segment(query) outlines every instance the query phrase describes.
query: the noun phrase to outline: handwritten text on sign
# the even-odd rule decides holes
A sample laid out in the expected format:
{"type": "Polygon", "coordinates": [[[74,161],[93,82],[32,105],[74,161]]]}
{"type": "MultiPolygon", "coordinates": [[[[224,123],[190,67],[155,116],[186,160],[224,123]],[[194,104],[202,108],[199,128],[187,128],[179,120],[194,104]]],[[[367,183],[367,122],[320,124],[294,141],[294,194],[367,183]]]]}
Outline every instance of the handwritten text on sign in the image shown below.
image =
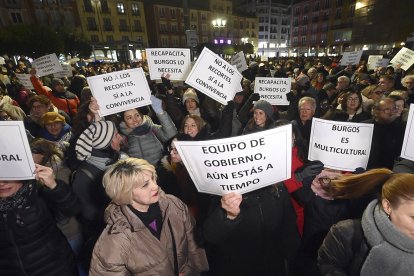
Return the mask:
{"type": "Polygon", "coordinates": [[[142,68],[119,71],[107,74],[99,75],[87,78],[88,83],[95,98],[96,98],[100,108],[99,111],[100,116],[104,116],[147,105],[151,104],[150,98],[151,94],[148,83],[142,68]]]}
{"type": "Polygon", "coordinates": [[[344,52],[342,58],[340,62],[340,65],[346,66],[347,65],[357,65],[359,62],[361,58],[363,51],[364,50],[359,50],[361,51],[348,52],[344,52]]]}
{"type": "Polygon", "coordinates": [[[57,54],[50,54],[38,58],[33,61],[32,66],[32,67],[36,68],[36,71],[37,75],[41,77],[44,76],[56,73],[63,71],[63,69],[56,55],[57,54]]]}
{"type": "Polygon", "coordinates": [[[414,62],[414,51],[411,50],[405,47],[403,47],[395,56],[391,61],[391,63],[395,64],[399,64],[401,65],[401,69],[406,70],[408,70],[414,62]]]}
{"type": "Polygon", "coordinates": [[[312,128],[311,132],[308,159],[311,160],[321,160],[325,165],[325,167],[346,171],[353,171],[359,167],[366,168],[370,153],[373,129],[373,124],[355,123],[330,121],[314,118],[312,121],[312,128]]]}
{"type": "Polygon", "coordinates": [[[402,148],[401,157],[414,161],[414,104],[411,104],[407,123],[405,132],[403,145],[402,148]]]}
{"type": "Polygon", "coordinates": [[[27,137],[23,122],[21,121],[0,121],[0,139],[1,150],[0,157],[0,180],[21,180],[34,179],[33,173],[35,169],[34,163],[27,137]]]}
{"type": "Polygon", "coordinates": [[[241,84],[242,75],[230,64],[208,49],[204,48],[187,78],[185,82],[203,93],[226,106],[228,101],[233,100],[235,93],[241,91],[241,84]]]}
{"type": "Polygon", "coordinates": [[[254,89],[254,93],[259,93],[261,99],[267,101],[273,105],[289,105],[286,94],[290,92],[291,86],[291,78],[272,78],[256,77],[255,82],[254,89]]]}
{"type": "Polygon", "coordinates": [[[221,195],[234,191],[241,194],[249,192],[287,179],[291,177],[292,134],[291,125],[287,125],[265,131],[246,135],[223,139],[197,142],[193,141],[176,141],[175,145],[189,173],[199,192],[221,195]]]}
{"type": "Polygon", "coordinates": [[[248,69],[248,68],[244,54],[244,52],[242,51],[238,53],[231,58],[231,64],[235,66],[240,73],[248,69]]]}
{"type": "Polygon", "coordinates": [[[191,69],[191,58],[190,49],[163,48],[149,48],[151,49],[146,49],[146,53],[148,61],[149,70],[150,76],[152,80],[161,79],[161,74],[170,74],[170,80],[185,80],[189,73],[191,69]]]}

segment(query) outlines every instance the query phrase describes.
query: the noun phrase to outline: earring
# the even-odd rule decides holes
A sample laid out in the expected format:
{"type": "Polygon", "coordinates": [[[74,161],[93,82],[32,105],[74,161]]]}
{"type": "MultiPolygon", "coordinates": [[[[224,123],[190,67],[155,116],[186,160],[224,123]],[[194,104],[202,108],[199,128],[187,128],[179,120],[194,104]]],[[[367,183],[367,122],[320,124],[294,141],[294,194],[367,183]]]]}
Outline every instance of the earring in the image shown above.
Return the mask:
{"type": "Polygon", "coordinates": [[[389,220],[390,218],[390,214],[386,213],[386,214],[388,218],[389,220]]]}

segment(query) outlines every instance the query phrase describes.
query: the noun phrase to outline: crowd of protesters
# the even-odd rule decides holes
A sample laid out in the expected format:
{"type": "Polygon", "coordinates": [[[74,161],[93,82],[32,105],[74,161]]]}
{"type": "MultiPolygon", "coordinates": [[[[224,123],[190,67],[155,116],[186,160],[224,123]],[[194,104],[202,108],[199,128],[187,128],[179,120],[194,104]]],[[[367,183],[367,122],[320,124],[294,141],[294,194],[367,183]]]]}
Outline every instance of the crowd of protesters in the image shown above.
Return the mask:
{"type": "Polygon", "coordinates": [[[16,65],[11,59],[1,66],[0,85],[0,120],[23,121],[36,165],[36,179],[41,185],[31,181],[0,181],[1,245],[0,275],[173,275],[358,275],[362,271],[368,276],[387,271],[394,275],[409,275],[414,268],[414,226],[412,219],[414,200],[413,180],[414,162],[400,158],[409,108],[414,102],[414,70],[403,71],[399,65],[369,69],[363,58],[357,66],[341,66],[337,57],[272,58],[265,62],[250,58],[247,70],[243,71],[242,91],[235,91],[235,97],[224,106],[184,83],[170,81],[168,75],[163,75],[161,84],[147,78],[152,93],[151,105],[100,118],[98,103],[88,86],[87,77],[139,67],[148,72],[147,63],[88,63],[83,59],[71,64],[73,76],[62,78],[48,76],[39,78],[27,59],[22,55],[16,65]],[[220,197],[198,192],[175,146],[174,141],[200,141],[238,136],[266,130],[286,124],[292,124],[292,174],[289,180],[241,195],[233,192],[220,197]],[[325,168],[323,162],[307,160],[313,118],[349,122],[374,124],[374,129],[367,171],[358,168],[352,173],[325,168]],[[289,106],[273,106],[254,92],[255,77],[292,78],[292,87],[288,94],[289,106]],[[24,87],[15,75],[29,74],[34,90],[24,87]],[[399,270],[381,270],[384,264],[399,270]],[[411,212],[410,222],[405,218],[411,212]]]}

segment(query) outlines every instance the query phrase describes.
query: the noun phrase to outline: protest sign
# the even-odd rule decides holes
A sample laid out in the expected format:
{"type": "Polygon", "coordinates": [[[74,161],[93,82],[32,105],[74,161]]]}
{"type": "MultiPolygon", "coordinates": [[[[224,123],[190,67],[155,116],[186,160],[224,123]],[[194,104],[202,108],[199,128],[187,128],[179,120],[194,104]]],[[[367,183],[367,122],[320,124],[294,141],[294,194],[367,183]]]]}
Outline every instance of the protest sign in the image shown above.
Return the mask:
{"type": "Polygon", "coordinates": [[[379,62],[378,60],[377,66],[382,67],[387,67],[390,61],[390,59],[385,58],[381,59],[379,62]]]}
{"type": "Polygon", "coordinates": [[[377,68],[380,65],[378,65],[380,61],[381,60],[383,59],[383,55],[370,55],[368,58],[368,63],[367,61],[368,67],[369,70],[373,70],[377,68]]]}
{"type": "Polygon", "coordinates": [[[342,122],[331,121],[313,118],[309,147],[308,160],[319,160],[323,162],[326,167],[346,171],[353,171],[357,168],[361,167],[365,169],[367,165],[370,153],[373,130],[373,124],[342,122]]]}
{"type": "Polygon", "coordinates": [[[409,49],[405,47],[403,47],[394,57],[390,62],[394,64],[400,64],[402,69],[406,71],[409,69],[414,62],[414,51],[409,49]]]}
{"type": "Polygon", "coordinates": [[[94,97],[96,98],[100,108],[99,111],[100,116],[104,116],[151,104],[150,98],[151,94],[145,74],[142,68],[136,68],[128,70],[118,71],[111,73],[89,77],[87,79],[88,84],[94,97]]]}
{"type": "Polygon", "coordinates": [[[61,65],[63,70],[60,72],[54,74],[54,77],[59,78],[67,77],[71,77],[73,76],[72,69],[71,65],[67,63],[62,63],[61,65]]]}
{"type": "Polygon", "coordinates": [[[29,74],[16,74],[16,76],[21,84],[26,88],[29,89],[34,89],[34,88],[30,79],[31,75],[29,74]]]}
{"type": "Polygon", "coordinates": [[[267,101],[273,105],[289,105],[286,94],[290,92],[291,88],[291,78],[274,78],[256,77],[255,82],[254,89],[254,93],[259,93],[261,99],[267,101]]]}
{"type": "Polygon", "coordinates": [[[357,65],[359,62],[361,58],[363,51],[364,50],[359,50],[361,51],[345,52],[344,51],[342,58],[340,62],[340,65],[344,66],[349,65],[357,65]]]}
{"type": "Polygon", "coordinates": [[[237,70],[241,73],[246,70],[248,69],[248,68],[244,54],[244,52],[242,51],[234,55],[231,59],[230,63],[237,68],[237,70]]]}
{"type": "Polygon", "coordinates": [[[146,54],[148,61],[149,71],[151,80],[161,79],[161,75],[164,73],[166,74],[170,74],[170,80],[185,80],[189,73],[191,69],[191,56],[190,49],[168,48],[150,48],[146,50],[146,54]]]}
{"type": "Polygon", "coordinates": [[[291,178],[292,134],[292,125],[286,125],[280,127],[247,135],[240,136],[217,140],[203,141],[175,141],[174,143],[182,160],[199,192],[221,195],[231,192],[236,192],[242,194],[291,178]]]}
{"type": "Polygon", "coordinates": [[[56,73],[63,71],[63,69],[56,55],[57,54],[50,54],[38,58],[33,61],[32,65],[36,70],[36,74],[41,77],[44,76],[56,73]]]}
{"type": "Polygon", "coordinates": [[[401,157],[414,161],[414,104],[411,104],[406,127],[405,132],[403,144],[402,148],[401,157]]]}
{"type": "Polygon", "coordinates": [[[204,48],[187,78],[185,82],[191,86],[224,105],[227,105],[227,101],[233,100],[235,93],[241,91],[241,84],[242,75],[230,64],[207,48],[204,48]]]}
{"type": "Polygon", "coordinates": [[[265,62],[269,61],[268,60],[268,57],[264,55],[262,55],[260,61],[265,62]]]}
{"type": "Polygon", "coordinates": [[[35,166],[26,133],[24,125],[22,121],[0,121],[0,139],[1,150],[0,159],[0,180],[21,180],[34,179],[35,166]]]}

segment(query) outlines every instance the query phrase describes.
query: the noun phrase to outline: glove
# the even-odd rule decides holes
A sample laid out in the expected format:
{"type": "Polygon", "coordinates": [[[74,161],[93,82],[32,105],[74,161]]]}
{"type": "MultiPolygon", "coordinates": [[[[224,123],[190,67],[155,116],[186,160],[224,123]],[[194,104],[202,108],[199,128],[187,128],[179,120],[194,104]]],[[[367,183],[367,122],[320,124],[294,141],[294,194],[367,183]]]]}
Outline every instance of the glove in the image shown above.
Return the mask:
{"type": "Polygon", "coordinates": [[[164,111],[162,107],[162,100],[159,99],[153,95],[152,94],[150,98],[151,102],[151,105],[154,111],[158,114],[162,114],[164,111]]]}
{"type": "Polygon", "coordinates": [[[315,160],[317,161],[312,161],[304,165],[298,169],[296,170],[295,175],[297,181],[301,181],[301,183],[304,179],[312,177],[313,178],[319,174],[320,174],[324,167],[324,165],[321,161],[315,160]]]}
{"type": "Polygon", "coordinates": [[[254,93],[251,95],[251,99],[252,101],[256,101],[260,100],[260,95],[258,93],[254,93]]]}
{"type": "Polygon", "coordinates": [[[166,78],[163,76],[161,76],[161,78],[162,82],[167,89],[168,90],[174,89],[173,88],[173,87],[170,80],[166,78]]]}
{"type": "Polygon", "coordinates": [[[365,172],[367,170],[363,169],[365,168],[360,167],[356,168],[354,172],[351,173],[353,174],[360,174],[365,172]]]}
{"type": "Polygon", "coordinates": [[[291,90],[290,92],[286,94],[287,98],[287,99],[290,103],[293,99],[294,100],[295,95],[294,94],[291,90]]]}
{"type": "Polygon", "coordinates": [[[232,113],[234,109],[234,101],[230,100],[232,101],[228,101],[226,106],[224,108],[222,112],[223,113],[232,113]]]}

